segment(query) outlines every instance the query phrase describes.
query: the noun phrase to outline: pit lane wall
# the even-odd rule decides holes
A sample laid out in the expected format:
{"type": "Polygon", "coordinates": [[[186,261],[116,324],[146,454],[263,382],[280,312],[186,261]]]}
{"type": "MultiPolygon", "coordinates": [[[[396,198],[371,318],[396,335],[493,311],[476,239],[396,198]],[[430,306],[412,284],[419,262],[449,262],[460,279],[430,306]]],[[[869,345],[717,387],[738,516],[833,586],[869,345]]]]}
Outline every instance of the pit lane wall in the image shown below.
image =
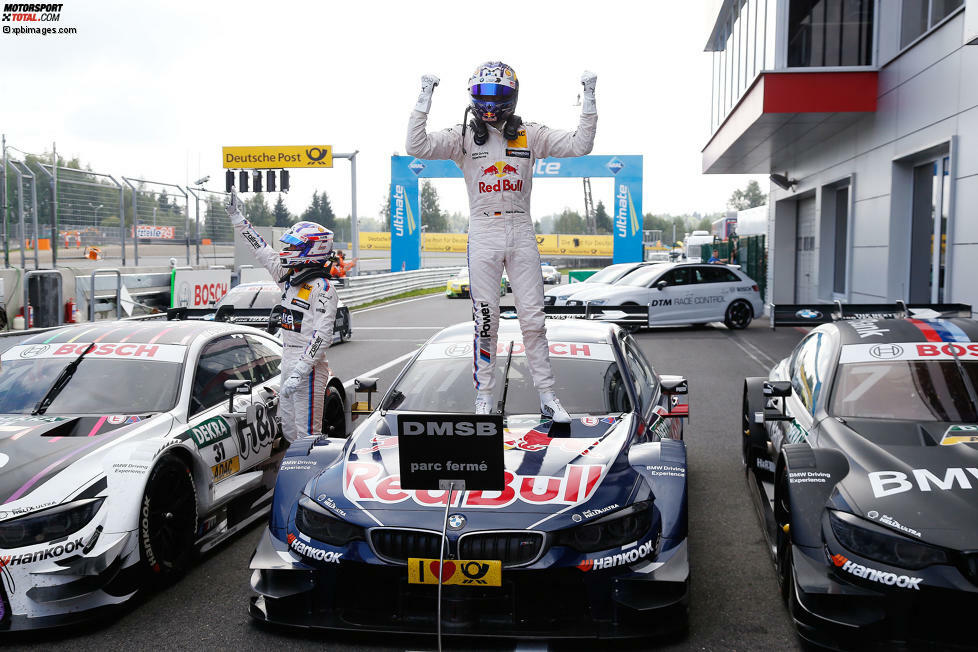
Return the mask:
{"type": "MultiPolygon", "coordinates": [[[[560,255],[575,256],[592,256],[611,257],[614,251],[614,235],[584,235],[538,234],[536,238],[541,256],[556,256],[560,255]]],[[[424,232],[421,237],[421,248],[427,252],[465,253],[467,249],[467,233],[430,233],[424,232]]],[[[360,232],[360,250],[391,250],[391,232],[360,232]]]]}

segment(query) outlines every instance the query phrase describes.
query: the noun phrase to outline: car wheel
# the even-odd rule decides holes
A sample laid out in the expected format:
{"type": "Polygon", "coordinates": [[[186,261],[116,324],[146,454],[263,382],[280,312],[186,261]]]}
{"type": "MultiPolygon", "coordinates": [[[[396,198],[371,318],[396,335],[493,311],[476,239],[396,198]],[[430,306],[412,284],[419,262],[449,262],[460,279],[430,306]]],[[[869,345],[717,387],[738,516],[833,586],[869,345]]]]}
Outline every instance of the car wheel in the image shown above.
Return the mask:
{"type": "Polygon", "coordinates": [[[189,565],[193,555],[197,528],[197,513],[196,490],[190,470],[183,461],[172,455],[168,455],[160,460],[150,473],[140,508],[139,521],[139,541],[141,563],[150,577],[162,580],[176,576],[185,571],[189,565]]]}
{"type": "Polygon", "coordinates": [[[352,337],[352,331],[347,329],[340,332],[340,342],[348,342],[352,337]]]}
{"type": "Polygon", "coordinates": [[[737,300],[730,304],[727,309],[724,319],[724,324],[729,328],[735,330],[746,328],[751,323],[753,316],[753,312],[750,304],[742,300],[737,300]]]}
{"type": "Polygon", "coordinates": [[[331,437],[346,437],[346,419],[345,400],[343,394],[329,385],[326,389],[326,393],[324,401],[322,427],[323,433],[331,437]]]}

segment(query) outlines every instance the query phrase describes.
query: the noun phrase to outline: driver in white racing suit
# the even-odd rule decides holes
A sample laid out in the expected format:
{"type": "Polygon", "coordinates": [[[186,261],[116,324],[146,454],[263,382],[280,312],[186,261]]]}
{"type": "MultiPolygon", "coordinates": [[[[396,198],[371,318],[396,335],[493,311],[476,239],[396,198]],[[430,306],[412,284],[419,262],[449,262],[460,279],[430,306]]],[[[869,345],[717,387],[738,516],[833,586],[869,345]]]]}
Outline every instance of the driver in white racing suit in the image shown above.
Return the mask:
{"type": "Polygon", "coordinates": [[[555,130],[536,123],[524,123],[514,112],[520,87],[513,68],[497,60],[480,65],[467,83],[472,103],[465,111],[474,113],[473,121],[437,132],[427,132],[426,123],[434,88],[440,81],[434,74],[422,76],[422,89],[408,124],[406,154],[422,159],[452,159],[462,170],[469,196],[470,212],[468,243],[468,266],[475,324],[474,348],[475,414],[491,413],[497,353],[497,336],[499,313],[499,288],[504,265],[508,272],[533,382],[540,395],[541,413],[557,422],[569,422],[569,416],[556,397],[545,328],[543,286],[540,258],[530,211],[530,197],[534,164],[538,158],[582,156],[591,152],[595,135],[597,116],[594,92],[597,76],[586,71],[580,79],[584,87],[580,121],[576,131],[555,130]]]}
{"type": "Polygon", "coordinates": [[[330,370],[325,351],[331,345],[338,300],[337,292],[329,280],[327,262],[333,247],[333,233],[316,223],[303,221],[295,224],[279,240],[287,245],[280,253],[271,248],[243,215],[238,195],[232,191],[232,198],[227,210],[235,231],[253,250],[254,255],[269,272],[283,291],[282,303],[278,308],[281,315],[284,349],[281,368],[280,409],[284,435],[290,442],[301,436],[321,434],[324,398],[330,370]]]}

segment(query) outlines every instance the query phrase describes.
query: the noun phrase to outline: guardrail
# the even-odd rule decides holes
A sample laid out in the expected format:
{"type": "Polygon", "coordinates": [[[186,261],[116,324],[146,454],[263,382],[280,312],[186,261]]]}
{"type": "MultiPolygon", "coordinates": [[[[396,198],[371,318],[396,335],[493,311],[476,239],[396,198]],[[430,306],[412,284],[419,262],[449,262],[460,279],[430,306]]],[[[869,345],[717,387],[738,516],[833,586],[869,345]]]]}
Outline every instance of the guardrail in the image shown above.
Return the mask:
{"type": "Polygon", "coordinates": [[[403,272],[376,274],[366,276],[348,277],[344,288],[338,290],[338,297],[350,308],[412,290],[431,288],[444,284],[459,272],[460,267],[446,267],[444,268],[432,268],[403,272]]]}

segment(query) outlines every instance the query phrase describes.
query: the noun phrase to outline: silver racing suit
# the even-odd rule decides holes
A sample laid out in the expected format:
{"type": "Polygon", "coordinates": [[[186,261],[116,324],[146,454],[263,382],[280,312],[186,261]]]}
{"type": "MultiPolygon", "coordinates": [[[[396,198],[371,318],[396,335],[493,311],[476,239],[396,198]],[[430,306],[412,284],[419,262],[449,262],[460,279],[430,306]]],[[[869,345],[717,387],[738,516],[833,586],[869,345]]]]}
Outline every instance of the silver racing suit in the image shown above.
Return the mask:
{"type": "Polygon", "coordinates": [[[280,265],[278,252],[269,245],[242,215],[239,220],[232,216],[232,223],[239,236],[252,248],[255,255],[283,291],[281,308],[282,318],[282,337],[284,345],[281,372],[282,383],[296,370],[308,377],[290,397],[281,396],[279,409],[282,420],[284,436],[291,442],[300,436],[321,434],[324,398],[330,370],[325,351],[332,342],[338,296],[332,284],[326,278],[314,278],[298,285],[292,285],[289,279],[279,282],[291,269],[280,265]]]}
{"type": "Polygon", "coordinates": [[[475,324],[473,354],[475,387],[480,393],[493,390],[499,313],[499,289],[504,265],[511,284],[529,366],[538,392],[549,390],[554,384],[545,329],[543,287],[540,258],[530,211],[530,197],[534,165],[537,158],[582,156],[591,152],[595,135],[597,113],[582,113],[577,131],[555,130],[536,123],[526,123],[521,127],[515,140],[507,141],[500,130],[489,124],[487,141],[481,146],[475,145],[472,128],[465,129],[464,144],[462,125],[430,133],[426,129],[427,113],[414,109],[408,123],[407,154],[422,159],[451,159],[462,169],[468,193],[470,208],[468,243],[468,265],[475,324]]]}

